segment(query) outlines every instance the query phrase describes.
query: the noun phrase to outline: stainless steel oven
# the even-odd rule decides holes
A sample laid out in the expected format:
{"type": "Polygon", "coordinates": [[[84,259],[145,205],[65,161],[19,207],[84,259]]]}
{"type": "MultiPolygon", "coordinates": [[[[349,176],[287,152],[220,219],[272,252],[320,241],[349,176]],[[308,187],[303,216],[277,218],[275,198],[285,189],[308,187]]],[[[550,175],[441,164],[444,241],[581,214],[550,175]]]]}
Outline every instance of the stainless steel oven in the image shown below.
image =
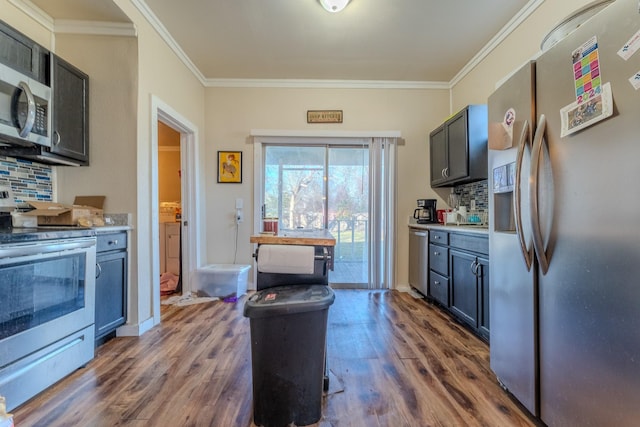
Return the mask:
{"type": "Polygon", "coordinates": [[[19,405],[94,358],[94,335],[96,237],[80,237],[17,243],[0,244],[0,394],[6,397],[9,410],[19,405]]]}

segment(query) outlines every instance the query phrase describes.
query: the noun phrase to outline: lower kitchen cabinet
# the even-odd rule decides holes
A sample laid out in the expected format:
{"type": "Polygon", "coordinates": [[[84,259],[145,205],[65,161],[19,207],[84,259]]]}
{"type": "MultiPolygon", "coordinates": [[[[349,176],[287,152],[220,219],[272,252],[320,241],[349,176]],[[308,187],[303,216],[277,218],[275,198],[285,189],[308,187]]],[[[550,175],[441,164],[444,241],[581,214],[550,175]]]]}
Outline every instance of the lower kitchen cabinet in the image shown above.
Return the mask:
{"type": "Polygon", "coordinates": [[[478,319],[478,289],[477,282],[474,270],[476,259],[473,255],[455,250],[450,251],[451,302],[450,310],[461,320],[473,327],[477,327],[478,319]]]}
{"type": "Polygon", "coordinates": [[[489,274],[488,251],[488,236],[480,234],[459,232],[453,232],[431,229],[430,234],[430,286],[428,295],[484,339],[489,340],[489,274]]]}
{"type": "Polygon", "coordinates": [[[451,276],[451,300],[450,309],[459,319],[465,322],[485,338],[489,339],[489,268],[488,259],[479,257],[473,254],[451,249],[450,254],[451,276]]]}
{"type": "Polygon", "coordinates": [[[110,233],[97,233],[96,271],[95,314],[95,337],[97,346],[115,336],[116,328],[126,323],[127,305],[127,257],[127,231],[121,231],[110,233]]]}
{"type": "Polygon", "coordinates": [[[429,235],[430,242],[429,247],[429,287],[428,296],[437,301],[445,307],[449,307],[449,264],[448,233],[444,231],[440,231],[430,230],[429,235]]]}

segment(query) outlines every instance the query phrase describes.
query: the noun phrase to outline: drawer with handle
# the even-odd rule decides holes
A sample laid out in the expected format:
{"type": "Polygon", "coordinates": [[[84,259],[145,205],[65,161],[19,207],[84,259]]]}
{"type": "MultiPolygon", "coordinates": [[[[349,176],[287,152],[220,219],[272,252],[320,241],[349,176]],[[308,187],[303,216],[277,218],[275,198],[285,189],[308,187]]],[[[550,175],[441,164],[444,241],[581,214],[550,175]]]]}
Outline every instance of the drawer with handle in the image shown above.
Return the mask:
{"type": "Polygon", "coordinates": [[[429,296],[430,296],[442,304],[447,307],[449,306],[449,279],[435,272],[431,271],[429,277],[430,275],[429,284],[429,296]]]}
{"type": "Polygon", "coordinates": [[[429,244],[429,255],[430,269],[435,271],[448,277],[448,272],[449,250],[448,248],[433,244],[429,244]]]}
{"type": "Polygon", "coordinates": [[[126,230],[121,232],[109,233],[97,233],[97,241],[96,252],[102,252],[116,250],[123,250],[127,248],[127,234],[126,230]]]}
{"type": "Polygon", "coordinates": [[[432,243],[434,243],[442,245],[448,245],[449,243],[449,233],[445,231],[438,231],[431,229],[429,233],[430,241],[432,243]]]}

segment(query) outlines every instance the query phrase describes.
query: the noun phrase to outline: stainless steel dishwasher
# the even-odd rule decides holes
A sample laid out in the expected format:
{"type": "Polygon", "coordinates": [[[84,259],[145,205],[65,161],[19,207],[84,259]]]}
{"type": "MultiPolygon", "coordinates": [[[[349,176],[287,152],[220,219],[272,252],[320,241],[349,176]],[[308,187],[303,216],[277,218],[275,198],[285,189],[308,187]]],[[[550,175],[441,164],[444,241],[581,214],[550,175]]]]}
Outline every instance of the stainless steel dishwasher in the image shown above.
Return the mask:
{"type": "Polygon", "coordinates": [[[428,285],[429,281],[428,274],[429,269],[428,250],[429,241],[428,236],[428,230],[409,228],[409,284],[426,296],[428,295],[428,285]]]}

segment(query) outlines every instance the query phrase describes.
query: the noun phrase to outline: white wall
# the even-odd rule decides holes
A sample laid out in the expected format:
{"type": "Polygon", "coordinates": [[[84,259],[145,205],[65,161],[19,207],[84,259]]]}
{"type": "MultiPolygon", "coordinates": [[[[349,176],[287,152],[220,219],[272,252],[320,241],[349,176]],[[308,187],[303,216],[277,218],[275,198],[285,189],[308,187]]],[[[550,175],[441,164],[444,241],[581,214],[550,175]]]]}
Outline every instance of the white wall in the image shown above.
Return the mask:
{"type": "MultiPolygon", "coordinates": [[[[133,311],[137,311],[137,323],[145,322],[154,317],[153,308],[153,283],[160,281],[153,268],[153,257],[158,255],[153,253],[154,241],[152,232],[158,221],[157,206],[152,206],[153,191],[156,187],[152,170],[152,161],[154,154],[152,150],[152,127],[157,127],[157,123],[152,116],[151,101],[154,96],[198,128],[201,136],[205,127],[204,114],[204,89],[200,82],[159,36],[146,19],[129,0],[113,0],[123,10],[135,25],[138,33],[137,128],[136,142],[136,185],[130,185],[124,191],[136,196],[137,209],[134,214],[135,232],[138,244],[136,269],[138,288],[138,299],[129,306],[133,311]]],[[[201,147],[203,142],[197,139],[196,146],[201,147]]],[[[204,157],[197,154],[196,159],[204,157]]]]}
{"type": "Polygon", "coordinates": [[[428,167],[429,163],[428,133],[445,119],[449,110],[449,90],[403,89],[324,89],[260,88],[207,88],[205,106],[206,115],[205,184],[207,221],[207,251],[209,264],[233,262],[235,243],[235,226],[233,219],[236,197],[244,200],[245,221],[239,227],[237,263],[252,264],[249,236],[253,231],[253,146],[248,140],[251,129],[373,131],[381,130],[400,130],[405,141],[398,151],[397,259],[398,263],[396,284],[408,284],[408,243],[407,216],[413,213],[417,199],[437,197],[429,185],[428,167]],[[243,150],[243,184],[217,184],[217,150],[243,150]],[[343,110],[343,124],[306,124],[306,110],[337,109],[343,110]]]}

